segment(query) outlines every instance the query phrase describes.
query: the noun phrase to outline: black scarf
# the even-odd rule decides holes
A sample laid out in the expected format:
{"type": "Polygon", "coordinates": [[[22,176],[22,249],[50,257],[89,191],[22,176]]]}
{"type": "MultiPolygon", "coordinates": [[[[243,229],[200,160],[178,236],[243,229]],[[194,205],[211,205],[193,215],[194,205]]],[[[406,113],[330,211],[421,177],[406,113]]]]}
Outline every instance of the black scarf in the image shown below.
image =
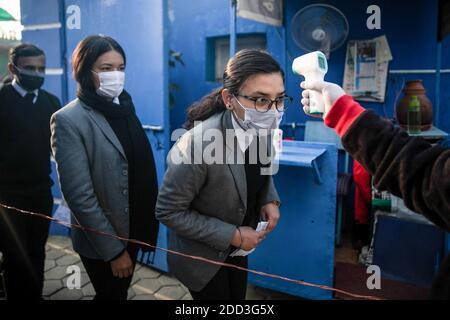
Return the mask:
{"type": "MultiPolygon", "coordinates": [[[[115,133],[123,148],[128,161],[128,171],[129,193],[130,238],[146,242],[152,245],[156,245],[159,224],[155,216],[155,208],[158,190],[156,171],[152,150],[148,139],[139,120],[136,115],[134,106],[130,95],[124,90],[119,97],[120,105],[107,100],[91,90],[79,89],[77,94],[79,99],[88,106],[101,113],[106,119],[115,133]]],[[[155,251],[145,246],[145,251],[155,251]]]]}

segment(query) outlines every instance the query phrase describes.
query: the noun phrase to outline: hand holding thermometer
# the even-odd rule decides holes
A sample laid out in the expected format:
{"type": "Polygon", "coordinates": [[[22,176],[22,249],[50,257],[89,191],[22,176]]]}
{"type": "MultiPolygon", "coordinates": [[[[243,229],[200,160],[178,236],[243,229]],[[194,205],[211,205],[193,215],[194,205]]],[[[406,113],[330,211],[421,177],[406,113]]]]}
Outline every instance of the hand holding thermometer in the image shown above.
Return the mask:
{"type": "MultiPolygon", "coordinates": [[[[324,54],[320,51],[316,51],[301,56],[295,59],[292,66],[292,71],[296,74],[304,76],[305,81],[309,82],[314,81],[323,81],[324,77],[328,70],[327,60],[324,54]]],[[[310,102],[310,114],[320,114],[324,113],[324,105],[321,93],[316,91],[311,91],[309,96],[310,102]]]]}

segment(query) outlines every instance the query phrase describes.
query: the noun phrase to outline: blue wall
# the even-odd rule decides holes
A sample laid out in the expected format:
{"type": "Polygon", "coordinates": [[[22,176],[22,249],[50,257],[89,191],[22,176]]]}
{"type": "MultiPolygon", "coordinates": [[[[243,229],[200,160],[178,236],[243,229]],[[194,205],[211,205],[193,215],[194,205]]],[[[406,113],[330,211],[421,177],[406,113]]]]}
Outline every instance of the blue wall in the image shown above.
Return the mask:
{"type": "MultiPolygon", "coordinates": [[[[390,64],[390,69],[432,69],[436,68],[437,43],[436,39],[437,29],[437,1],[406,0],[388,1],[375,1],[361,0],[344,1],[336,0],[334,1],[320,1],[334,6],[341,10],[348,19],[350,30],[348,39],[366,39],[386,35],[394,58],[390,64]],[[366,26],[366,20],[369,15],[365,11],[370,4],[376,4],[380,6],[382,23],[381,30],[369,30],[366,26]]],[[[363,107],[372,108],[381,115],[387,115],[390,119],[394,113],[394,102],[396,94],[401,88],[403,80],[416,79],[422,79],[428,96],[434,105],[435,101],[435,74],[390,74],[388,80],[388,87],[386,95],[385,112],[382,104],[362,102],[363,107]]],[[[342,84],[346,44],[332,54],[329,62],[330,70],[325,79],[342,84]]],[[[448,88],[450,77],[447,73],[442,78],[441,107],[439,127],[450,132],[449,113],[449,101],[445,88],[448,88]]],[[[318,1],[286,1],[286,19],[288,28],[290,28],[290,22],[295,13],[307,4],[315,3],[318,1]]],[[[287,52],[294,57],[304,53],[295,44],[291,38],[287,36],[287,52]]],[[[288,73],[288,92],[296,91],[296,77],[288,73]]],[[[295,119],[305,120],[304,114],[298,109],[288,115],[289,122],[295,119]]],[[[448,57],[449,52],[448,39],[446,39],[443,52],[445,59],[443,67],[448,69],[449,61],[448,57]]]]}
{"type": "MultiPolygon", "coordinates": [[[[63,28],[55,28],[44,30],[31,30],[27,31],[26,28],[22,33],[22,42],[31,42],[37,45],[45,51],[47,60],[47,68],[62,68],[63,64],[63,44],[62,44],[63,28]]],[[[29,26],[60,23],[62,12],[62,2],[58,0],[45,0],[43,1],[21,0],[21,22],[25,27],[29,26]]],[[[63,94],[63,85],[64,75],[47,75],[45,81],[43,88],[53,93],[64,103],[63,94]]]]}
{"type": "MultiPolygon", "coordinates": [[[[295,105],[288,110],[284,122],[303,122],[308,119],[298,107],[300,92],[297,88],[301,78],[292,74],[291,67],[292,59],[304,53],[292,40],[290,29],[291,21],[296,12],[307,5],[320,2],[332,5],[341,10],[348,19],[350,30],[349,39],[367,39],[386,34],[394,59],[390,64],[390,69],[436,69],[437,44],[436,40],[437,26],[437,0],[428,1],[416,0],[376,1],[370,0],[353,0],[315,1],[301,0],[295,1],[285,0],[285,28],[277,28],[240,18],[237,23],[239,33],[258,32],[267,32],[268,49],[284,67],[287,75],[287,93],[295,98],[295,105]],[[370,16],[366,12],[367,6],[377,4],[381,9],[382,30],[369,30],[366,26],[366,19],[370,16]]],[[[179,66],[169,72],[171,80],[180,86],[180,91],[175,93],[176,105],[171,111],[170,117],[172,129],[178,128],[184,121],[186,108],[192,103],[214,88],[219,87],[219,83],[205,81],[206,52],[205,37],[229,34],[229,0],[195,0],[187,2],[182,0],[172,0],[170,6],[170,47],[183,53],[186,64],[185,68],[179,66]]],[[[413,79],[422,79],[429,98],[434,104],[436,78],[434,74],[390,74],[385,104],[362,102],[363,106],[374,109],[377,113],[392,118],[394,114],[394,99],[404,80],[413,79]]],[[[442,74],[441,84],[439,126],[443,130],[450,132],[450,74],[442,74]]],[[[326,80],[342,84],[346,44],[331,54],[326,80]]],[[[443,42],[442,57],[442,68],[450,68],[450,36],[443,42]]],[[[296,139],[303,139],[303,128],[297,128],[296,139]]]]}
{"type": "MultiPolygon", "coordinates": [[[[229,34],[229,0],[193,0],[188,2],[183,0],[171,0],[169,4],[169,16],[170,28],[169,45],[171,49],[182,52],[186,67],[178,66],[170,70],[170,81],[179,85],[181,90],[174,92],[176,105],[171,109],[170,118],[172,130],[181,127],[185,119],[185,111],[188,106],[212,90],[220,86],[220,83],[206,81],[206,68],[207,37],[225,36],[229,34]]],[[[284,28],[276,28],[247,20],[239,19],[237,29],[240,34],[257,33],[267,33],[267,40],[268,50],[284,65],[285,56],[284,51],[284,28]]]]}

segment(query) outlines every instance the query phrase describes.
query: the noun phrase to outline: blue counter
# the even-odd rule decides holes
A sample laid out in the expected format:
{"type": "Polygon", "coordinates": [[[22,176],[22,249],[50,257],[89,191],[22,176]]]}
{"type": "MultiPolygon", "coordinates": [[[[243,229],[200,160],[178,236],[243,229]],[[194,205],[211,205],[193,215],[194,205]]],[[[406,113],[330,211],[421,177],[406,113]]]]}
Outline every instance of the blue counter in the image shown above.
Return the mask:
{"type": "MultiPolygon", "coordinates": [[[[281,218],[277,227],[255,251],[249,257],[249,267],[256,270],[304,281],[333,287],[334,271],[334,248],[336,215],[337,149],[334,144],[312,143],[297,141],[284,141],[282,153],[279,160],[279,172],[273,177],[281,199],[281,218]]],[[[261,276],[249,273],[249,281],[255,285],[310,299],[332,299],[332,292],[305,286],[290,282],[261,276]]]]}

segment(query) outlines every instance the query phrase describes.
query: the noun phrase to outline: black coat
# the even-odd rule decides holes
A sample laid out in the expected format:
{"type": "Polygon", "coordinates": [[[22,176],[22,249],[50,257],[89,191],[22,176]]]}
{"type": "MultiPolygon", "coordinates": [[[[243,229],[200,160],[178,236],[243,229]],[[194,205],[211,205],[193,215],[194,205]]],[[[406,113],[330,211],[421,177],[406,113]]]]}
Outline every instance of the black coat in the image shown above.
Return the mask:
{"type": "Polygon", "coordinates": [[[12,85],[8,84],[3,86],[0,90],[0,192],[3,196],[15,195],[26,195],[49,194],[52,183],[50,176],[51,171],[50,160],[50,116],[61,107],[58,98],[44,90],[39,90],[38,97],[35,103],[28,102],[16,91],[12,85]]]}
{"type": "MultiPolygon", "coordinates": [[[[379,190],[386,190],[403,199],[407,207],[416,212],[422,214],[440,228],[450,231],[450,149],[438,145],[433,146],[420,137],[411,137],[404,131],[393,126],[389,121],[378,116],[373,111],[364,111],[353,123],[342,139],[343,146],[355,159],[363,165],[374,178],[374,185],[379,190]]],[[[450,299],[450,254],[444,260],[432,287],[431,297],[437,299],[450,299]]]]}

